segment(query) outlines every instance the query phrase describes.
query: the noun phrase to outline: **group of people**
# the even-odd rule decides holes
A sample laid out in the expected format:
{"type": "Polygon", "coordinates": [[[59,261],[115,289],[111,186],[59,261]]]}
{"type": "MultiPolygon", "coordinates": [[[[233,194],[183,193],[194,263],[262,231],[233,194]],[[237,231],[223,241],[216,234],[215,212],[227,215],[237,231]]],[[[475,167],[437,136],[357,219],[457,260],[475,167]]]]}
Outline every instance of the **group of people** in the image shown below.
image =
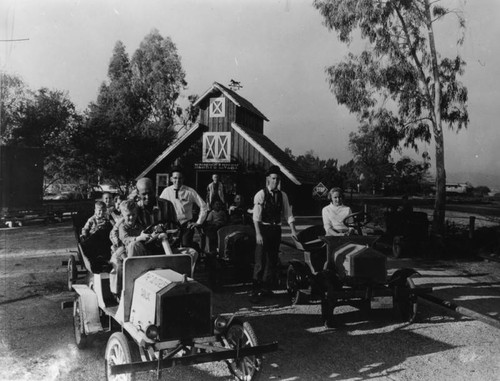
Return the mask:
{"type": "MultiPolygon", "coordinates": [[[[124,258],[152,254],[172,254],[168,241],[166,232],[170,229],[178,228],[180,232],[179,236],[180,246],[194,248],[193,238],[196,229],[202,229],[208,240],[209,250],[215,250],[217,243],[217,229],[228,223],[244,223],[248,212],[241,195],[236,195],[232,204],[227,208],[224,188],[217,175],[213,175],[212,182],[208,185],[206,201],[192,188],[184,185],[184,176],[182,170],[176,168],[171,171],[171,185],[164,189],[158,199],[155,194],[153,184],[149,178],[142,178],[137,181],[135,195],[132,199],[117,195],[112,201],[111,194],[104,193],[101,201],[96,201],[94,214],[87,222],[82,231],[82,239],[100,232],[111,230],[109,236],[113,245],[111,262],[118,276],[118,293],[121,282],[121,269],[124,258]],[[150,226],[156,226],[154,231],[145,230],[150,226]]],[[[255,194],[253,202],[252,219],[255,235],[256,244],[252,288],[250,301],[255,302],[272,294],[277,279],[282,231],[282,223],[286,222],[290,226],[292,235],[297,236],[295,221],[287,194],[280,189],[281,171],[279,167],[273,165],[266,171],[266,185],[255,194]]],[[[329,194],[331,203],[321,211],[326,235],[342,235],[351,234],[353,230],[344,226],[343,221],[351,212],[350,208],[342,204],[342,192],[340,188],[333,188],[329,194]]],[[[191,253],[194,264],[198,253],[193,249],[191,253]]],[[[325,311],[324,319],[330,318],[325,311]]],[[[206,248],[202,241],[201,250],[206,248]]],[[[329,307],[325,305],[323,309],[327,311],[329,307]]]]}

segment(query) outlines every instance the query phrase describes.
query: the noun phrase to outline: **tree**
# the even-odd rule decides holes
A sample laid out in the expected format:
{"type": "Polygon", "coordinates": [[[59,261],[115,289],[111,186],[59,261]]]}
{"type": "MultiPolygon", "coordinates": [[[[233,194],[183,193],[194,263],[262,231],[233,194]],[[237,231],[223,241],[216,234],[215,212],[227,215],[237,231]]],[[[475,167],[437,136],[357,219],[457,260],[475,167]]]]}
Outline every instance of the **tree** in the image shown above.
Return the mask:
{"type": "Polygon", "coordinates": [[[69,98],[66,92],[41,88],[36,93],[29,90],[21,91],[22,87],[18,81],[13,81],[15,93],[20,96],[21,101],[15,102],[10,102],[5,113],[5,129],[2,135],[2,142],[7,145],[15,146],[42,147],[44,151],[44,181],[46,186],[58,181],[66,181],[73,178],[76,174],[77,162],[78,158],[74,154],[73,140],[81,125],[82,117],[76,110],[74,105],[69,98]]]}
{"type": "Polygon", "coordinates": [[[304,155],[294,156],[291,149],[287,147],[284,151],[292,160],[296,161],[299,167],[305,172],[309,173],[312,181],[316,183],[322,182],[326,187],[339,186],[343,186],[343,179],[338,169],[338,160],[330,158],[331,159],[324,160],[315,155],[314,151],[312,150],[307,151],[304,155]]]}
{"type": "Polygon", "coordinates": [[[430,177],[429,172],[430,164],[425,153],[423,153],[423,162],[419,162],[406,156],[402,158],[394,164],[394,168],[391,180],[393,190],[406,194],[418,193],[427,191],[426,185],[430,183],[429,179],[430,177]]]}
{"type": "Polygon", "coordinates": [[[101,85],[97,101],[89,106],[88,121],[85,127],[86,132],[79,137],[79,147],[81,152],[93,158],[93,171],[117,185],[122,185],[132,180],[171,143],[176,133],[175,125],[191,125],[197,111],[191,104],[196,100],[195,96],[188,97],[190,104],[184,112],[177,103],[180,91],[186,86],[185,75],[175,46],[169,37],[164,38],[154,29],[143,41],[130,59],[122,42],[118,41],[115,45],[108,69],[108,81],[101,85]]]}
{"type": "Polygon", "coordinates": [[[389,113],[385,111],[381,111],[375,117],[365,118],[364,122],[359,128],[358,133],[350,133],[349,138],[349,148],[353,154],[357,172],[363,175],[363,188],[368,189],[375,189],[385,182],[386,177],[392,171],[391,153],[398,148],[399,136],[394,124],[394,117],[389,113]]]}
{"type": "Polygon", "coordinates": [[[0,72],[0,143],[7,144],[11,139],[10,135],[14,129],[18,127],[17,123],[19,118],[18,114],[23,104],[25,104],[30,98],[32,94],[29,92],[21,78],[4,72],[0,72]]]}
{"type": "Polygon", "coordinates": [[[155,122],[150,127],[160,124],[170,125],[177,114],[178,110],[177,100],[182,89],[186,88],[185,74],[182,68],[181,61],[176,48],[170,37],[163,38],[157,30],[153,29],[151,33],[146,36],[134,54],[132,59],[131,66],[133,75],[132,82],[134,93],[140,98],[142,105],[147,112],[148,120],[155,122]]]}
{"type": "MultiPolygon", "coordinates": [[[[314,0],[314,5],[324,18],[325,25],[331,30],[335,30],[341,42],[348,43],[352,40],[355,31],[359,30],[361,38],[369,42],[369,47],[358,55],[350,53],[345,61],[328,68],[327,73],[331,89],[340,104],[345,105],[362,119],[372,116],[380,109],[393,110],[404,146],[416,148],[418,139],[428,142],[433,138],[435,145],[436,185],[437,190],[434,210],[433,229],[440,233],[444,227],[446,178],[444,152],[443,123],[450,128],[458,130],[468,125],[467,90],[456,78],[463,73],[465,63],[458,55],[453,58],[441,58],[436,49],[434,24],[450,14],[456,15],[460,30],[465,28],[464,18],[458,12],[449,10],[439,5],[439,1],[419,0],[314,0]]],[[[463,36],[456,41],[463,44],[463,36]]]]}

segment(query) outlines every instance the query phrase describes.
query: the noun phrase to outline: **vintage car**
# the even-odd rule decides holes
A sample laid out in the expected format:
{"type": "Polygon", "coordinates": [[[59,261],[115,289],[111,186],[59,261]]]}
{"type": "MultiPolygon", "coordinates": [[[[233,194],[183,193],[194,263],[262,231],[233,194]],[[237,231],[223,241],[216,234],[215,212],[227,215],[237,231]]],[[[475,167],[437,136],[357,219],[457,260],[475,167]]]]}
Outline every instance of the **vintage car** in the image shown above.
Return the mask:
{"type": "Polygon", "coordinates": [[[246,283],[251,281],[253,272],[255,245],[255,232],[253,226],[241,224],[223,226],[217,230],[217,248],[215,252],[209,253],[206,259],[210,282],[214,290],[223,284],[246,283]]]}
{"type": "MultiPolygon", "coordinates": [[[[73,307],[74,334],[77,347],[83,349],[96,334],[110,333],[105,352],[106,376],[108,380],[133,379],[137,371],[156,371],[159,379],[162,369],[178,365],[188,365],[224,360],[235,380],[254,380],[262,369],[262,354],[276,350],[277,343],[258,345],[256,335],[250,324],[233,314],[212,315],[212,294],[210,289],[193,279],[192,255],[181,254],[157,255],[126,258],[123,263],[122,290],[118,299],[114,293],[114,273],[89,263],[90,253],[82,252],[86,274],[83,281],[70,284],[76,295],[75,300],[63,303],[64,308],[73,307]]],[[[172,235],[176,231],[166,231],[172,235]]]]}
{"type": "MultiPolygon", "coordinates": [[[[305,303],[309,300],[318,300],[325,296],[324,286],[318,282],[318,274],[327,271],[335,277],[334,282],[337,285],[334,292],[327,293],[334,306],[345,305],[351,305],[362,310],[368,311],[373,308],[394,308],[405,321],[413,322],[417,315],[418,295],[430,292],[431,288],[416,287],[414,279],[419,276],[418,272],[411,268],[398,269],[389,275],[387,269],[387,256],[374,248],[374,246],[379,237],[366,235],[326,236],[323,226],[312,226],[300,232],[295,242],[297,249],[303,252],[304,260],[294,260],[290,261],[287,272],[286,286],[293,304],[305,303]]],[[[364,213],[354,213],[344,218],[344,225],[353,228],[358,232],[362,232],[362,227],[371,219],[364,213]]]]}

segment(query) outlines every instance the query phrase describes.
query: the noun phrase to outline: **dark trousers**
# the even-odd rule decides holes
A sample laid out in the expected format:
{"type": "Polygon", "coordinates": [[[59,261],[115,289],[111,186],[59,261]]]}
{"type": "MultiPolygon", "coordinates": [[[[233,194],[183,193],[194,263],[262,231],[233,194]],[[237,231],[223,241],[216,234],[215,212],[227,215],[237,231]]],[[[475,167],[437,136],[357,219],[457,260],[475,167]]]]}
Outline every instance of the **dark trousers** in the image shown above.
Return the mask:
{"type": "Polygon", "coordinates": [[[187,221],[186,223],[182,224],[180,228],[180,241],[182,246],[185,247],[189,247],[193,248],[193,246],[194,228],[192,229],[187,227],[188,223],[187,221]]]}
{"type": "Polygon", "coordinates": [[[279,260],[279,250],[281,242],[281,225],[265,225],[261,224],[260,228],[263,240],[263,244],[261,245],[257,244],[255,251],[255,262],[253,279],[255,287],[262,287],[266,289],[271,289],[277,277],[277,271],[279,260]]]}

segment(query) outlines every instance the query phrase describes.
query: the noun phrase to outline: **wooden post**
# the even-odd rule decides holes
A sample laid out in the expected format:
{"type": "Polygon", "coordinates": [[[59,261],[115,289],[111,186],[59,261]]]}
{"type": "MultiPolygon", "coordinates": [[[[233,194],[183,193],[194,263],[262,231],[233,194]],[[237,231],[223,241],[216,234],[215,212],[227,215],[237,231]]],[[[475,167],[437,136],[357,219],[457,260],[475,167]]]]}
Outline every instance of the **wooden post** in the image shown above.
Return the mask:
{"type": "Polygon", "coordinates": [[[475,228],[475,221],[476,217],[474,216],[470,216],[469,219],[469,239],[473,239],[474,232],[475,228]]]}

